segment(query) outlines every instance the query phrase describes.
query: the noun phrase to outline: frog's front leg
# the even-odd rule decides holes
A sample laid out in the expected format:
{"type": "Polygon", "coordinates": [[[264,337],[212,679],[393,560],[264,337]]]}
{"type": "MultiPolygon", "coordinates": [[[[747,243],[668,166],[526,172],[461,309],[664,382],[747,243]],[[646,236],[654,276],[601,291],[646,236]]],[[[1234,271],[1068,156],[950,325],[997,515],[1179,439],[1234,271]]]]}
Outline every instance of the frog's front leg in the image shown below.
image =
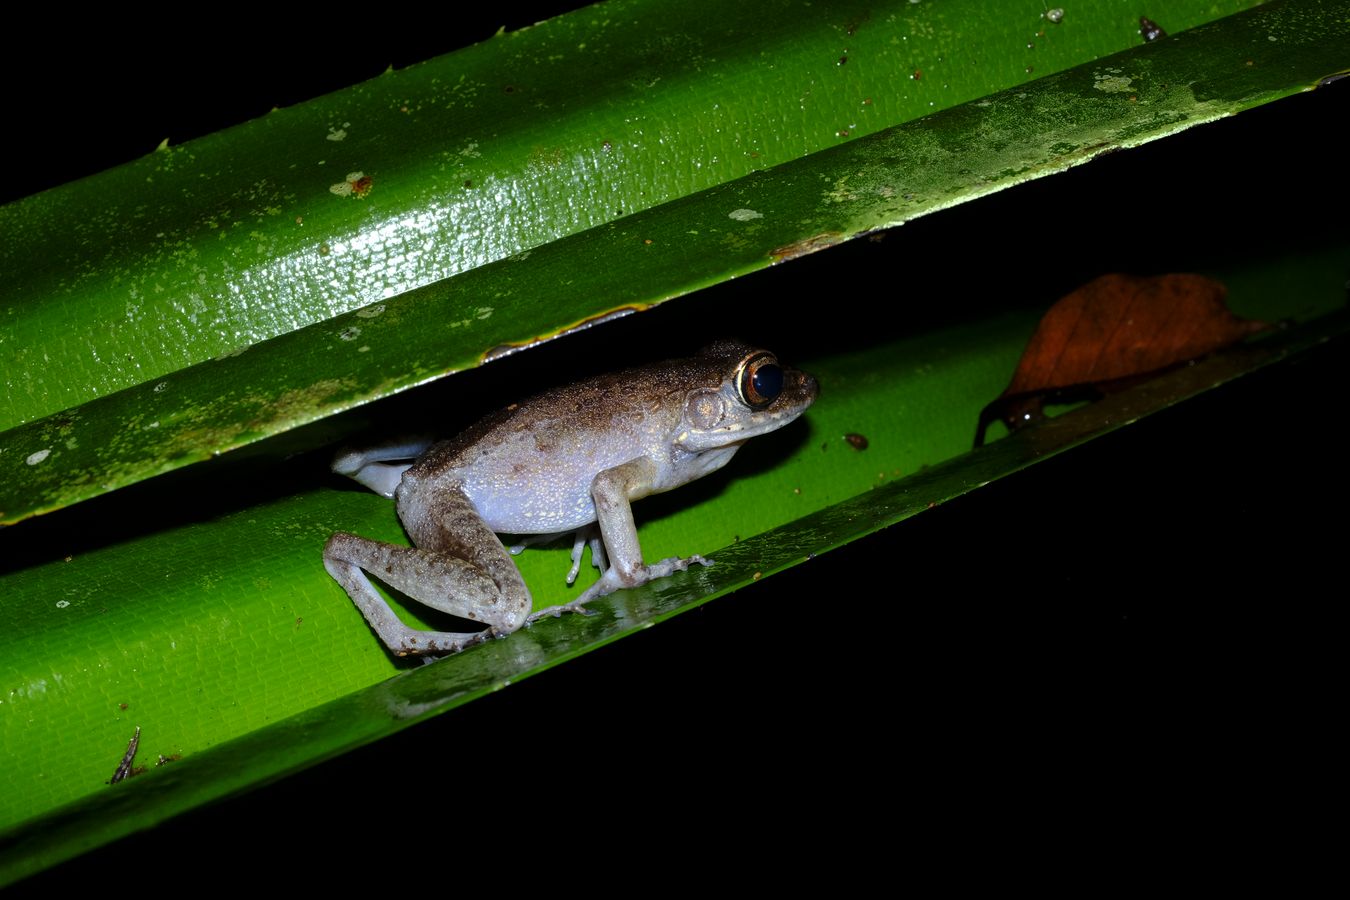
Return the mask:
{"type": "Polygon", "coordinates": [[[458,486],[453,485],[424,491],[400,491],[397,511],[416,547],[403,547],[344,533],[333,534],[324,548],[325,569],[340,583],[385,645],[398,656],[453,653],[486,638],[515,631],[524,624],[533,600],[508,553],[458,486]],[[436,609],[490,626],[484,632],[445,632],[416,630],[402,623],[368,579],[366,571],[415,600],[436,609]]]}
{"type": "Polygon", "coordinates": [[[609,566],[598,581],[589,588],[575,601],[536,612],[529,617],[530,623],[545,616],[556,616],[564,612],[584,612],[585,604],[622,588],[635,587],[686,569],[692,564],[712,565],[712,561],[697,555],[686,558],[672,557],[650,565],[644,563],[632,511],[631,501],[651,494],[655,475],[654,466],[645,456],[601,472],[593,480],[591,490],[609,566]]]}

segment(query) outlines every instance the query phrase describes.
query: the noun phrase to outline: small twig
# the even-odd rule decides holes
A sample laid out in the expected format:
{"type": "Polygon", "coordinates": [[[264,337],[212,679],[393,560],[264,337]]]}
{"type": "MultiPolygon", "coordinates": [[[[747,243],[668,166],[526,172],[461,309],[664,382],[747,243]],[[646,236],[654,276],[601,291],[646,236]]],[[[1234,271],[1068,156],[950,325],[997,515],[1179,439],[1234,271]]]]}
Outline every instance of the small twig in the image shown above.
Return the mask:
{"type": "Polygon", "coordinates": [[[134,734],[122,759],[108,784],[115,784],[126,778],[131,773],[134,761],[138,748],[141,730],[140,726],[136,726],[134,734]]]}

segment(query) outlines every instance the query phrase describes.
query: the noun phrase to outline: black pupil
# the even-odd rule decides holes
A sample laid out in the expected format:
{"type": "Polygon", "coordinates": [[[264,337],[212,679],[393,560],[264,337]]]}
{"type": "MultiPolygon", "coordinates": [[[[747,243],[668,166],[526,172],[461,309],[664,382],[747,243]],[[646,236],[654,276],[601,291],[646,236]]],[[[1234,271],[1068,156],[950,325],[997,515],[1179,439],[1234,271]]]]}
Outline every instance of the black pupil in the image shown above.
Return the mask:
{"type": "Polygon", "coordinates": [[[781,393],[783,385],[783,373],[781,367],[772,363],[765,363],[754,369],[752,377],[752,384],[754,391],[764,404],[770,403],[781,393]]]}

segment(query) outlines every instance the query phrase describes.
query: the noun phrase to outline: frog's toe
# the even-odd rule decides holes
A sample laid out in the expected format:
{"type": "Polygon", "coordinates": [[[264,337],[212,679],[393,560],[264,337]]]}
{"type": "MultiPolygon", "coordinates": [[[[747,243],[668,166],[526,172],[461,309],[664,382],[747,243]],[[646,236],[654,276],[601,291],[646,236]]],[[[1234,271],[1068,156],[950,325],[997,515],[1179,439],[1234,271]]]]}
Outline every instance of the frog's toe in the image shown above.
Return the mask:
{"type": "Polygon", "coordinates": [[[579,601],[551,607],[536,612],[530,615],[526,622],[527,627],[544,618],[559,618],[565,613],[573,613],[585,616],[595,615],[594,611],[586,609],[581,604],[586,601],[579,601]]]}
{"type": "Polygon", "coordinates": [[[570,586],[574,584],[579,572],[581,562],[579,557],[574,557],[573,563],[566,577],[566,584],[570,586]]]}
{"type": "Polygon", "coordinates": [[[660,578],[666,577],[678,571],[683,571],[688,569],[691,564],[698,564],[704,566],[713,566],[713,561],[696,554],[686,558],[672,557],[653,564],[647,567],[647,577],[637,583],[642,583],[660,578]]]}

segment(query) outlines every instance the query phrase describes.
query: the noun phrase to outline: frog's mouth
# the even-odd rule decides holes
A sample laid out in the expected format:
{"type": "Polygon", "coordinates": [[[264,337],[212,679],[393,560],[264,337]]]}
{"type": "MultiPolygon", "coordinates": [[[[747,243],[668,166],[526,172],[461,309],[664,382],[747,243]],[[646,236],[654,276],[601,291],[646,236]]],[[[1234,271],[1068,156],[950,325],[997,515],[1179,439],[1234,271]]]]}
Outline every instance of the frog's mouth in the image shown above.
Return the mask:
{"type": "Polygon", "coordinates": [[[679,440],[680,445],[691,452],[704,452],[722,448],[738,448],[751,439],[777,430],[793,422],[806,411],[807,405],[793,408],[757,413],[748,422],[739,422],[701,432],[688,432],[679,440]]]}

